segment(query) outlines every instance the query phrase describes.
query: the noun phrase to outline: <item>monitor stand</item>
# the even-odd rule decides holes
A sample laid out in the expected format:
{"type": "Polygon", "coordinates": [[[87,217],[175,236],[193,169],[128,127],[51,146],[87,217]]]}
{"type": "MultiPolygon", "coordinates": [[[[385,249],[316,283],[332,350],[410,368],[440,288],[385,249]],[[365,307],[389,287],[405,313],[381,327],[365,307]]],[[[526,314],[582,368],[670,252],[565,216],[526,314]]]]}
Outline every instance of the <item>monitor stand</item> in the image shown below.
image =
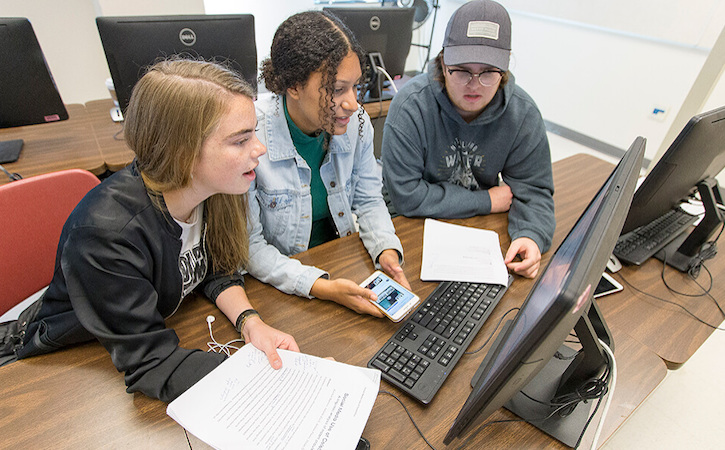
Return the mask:
{"type": "MultiPolygon", "coordinates": [[[[581,317],[573,329],[581,343],[581,352],[564,345],[560,347],[557,354],[528,384],[505,404],[505,408],[566,445],[573,448],[587,424],[594,402],[580,402],[570,414],[564,417],[555,414],[549,417],[556,408],[535,401],[531,398],[547,403],[555,396],[570,392],[588,380],[599,376],[608,362],[598,339],[603,341],[614,351],[613,341],[608,328],[594,299],[588,313],[581,317]]],[[[488,355],[481,364],[471,383],[474,387],[487,364],[488,355]]],[[[506,328],[513,322],[509,321],[497,337],[497,341],[505,335],[506,328]]],[[[491,348],[497,348],[496,342],[491,348]]]]}
{"type": "Polygon", "coordinates": [[[371,52],[367,55],[371,70],[369,76],[369,80],[366,80],[368,89],[364,98],[363,102],[368,103],[392,99],[393,93],[386,91],[385,85],[388,81],[385,76],[378,68],[385,70],[385,66],[382,55],[378,52],[371,52]]]}
{"type": "Polygon", "coordinates": [[[697,226],[688,234],[684,233],[676,238],[654,256],[682,272],[687,272],[701,261],[700,256],[700,251],[702,247],[712,236],[725,219],[723,212],[719,209],[718,204],[724,205],[717,181],[712,178],[708,178],[698,183],[697,188],[705,210],[705,215],[697,226]]]}

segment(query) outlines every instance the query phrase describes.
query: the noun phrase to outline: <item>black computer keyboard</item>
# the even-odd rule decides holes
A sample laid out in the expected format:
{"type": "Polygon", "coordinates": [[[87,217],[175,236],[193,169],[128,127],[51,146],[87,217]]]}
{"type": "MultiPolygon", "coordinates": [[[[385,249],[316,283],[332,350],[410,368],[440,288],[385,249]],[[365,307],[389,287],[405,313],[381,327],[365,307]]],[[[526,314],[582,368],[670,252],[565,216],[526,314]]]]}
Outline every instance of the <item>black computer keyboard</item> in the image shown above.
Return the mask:
{"type": "MultiPolygon", "coordinates": [[[[414,312],[403,322],[398,330],[367,364],[368,367],[381,370],[383,378],[424,404],[430,402],[506,291],[508,286],[478,283],[452,282],[442,282],[432,294],[422,302],[414,312]]],[[[513,279],[509,275],[509,286],[513,279]]]]}
{"type": "Polygon", "coordinates": [[[690,214],[679,208],[675,208],[651,222],[636,229],[620,237],[614,249],[614,255],[626,263],[640,265],[654,255],[671,241],[684,232],[697,220],[698,216],[690,214]]]}

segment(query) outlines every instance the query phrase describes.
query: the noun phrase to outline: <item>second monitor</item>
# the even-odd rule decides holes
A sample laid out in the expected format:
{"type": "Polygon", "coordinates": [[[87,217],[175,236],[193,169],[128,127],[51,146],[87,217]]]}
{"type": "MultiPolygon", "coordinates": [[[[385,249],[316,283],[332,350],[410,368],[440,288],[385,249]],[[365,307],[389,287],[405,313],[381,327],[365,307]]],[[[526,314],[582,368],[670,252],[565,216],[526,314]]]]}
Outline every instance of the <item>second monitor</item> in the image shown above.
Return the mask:
{"type": "Polygon", "coordinates": [[[255,37],[254,16],[247,14],[239,15],[189,15],[165,16],[98,17],[96,21],[121,111],[125,111],[129,101],[133,87],[142,75],[145,68],[161,58],[179,54],[225,63],[238,72],[256,89],[257,59],[255,37]]]}
{"type": "Polygon", "coordinates": [[[712,236],[723,221],[723,215],[718,206],[723,203],[719,187],[715,178],[725,167],[725,106],[692,117],[662,157],[658,160],[634,195],[632,204],[623,227],[623,235],[615,248],[615,255],[623,261],[632,264],[641,264],[653,254],[683,272],[698,266],[705,255],[700,255],[702,247],[712,236]],[[697,191],[705,209],[705,215],[699,224],[691,233],[689,227],[698,217],[681,210],[680,204],[694,198],[697,191]]]}
{"type": "Polygon", "coordinates": [[[351,8],[347,7],[326,7],[322,9],[331,13],[338,17],[353,33],[360,44],[368,55],[371,67],[370,79],[367,87],[369,94],[366,100],[378,100],[385,97],[378,85],[383,85],[384,75],[375,69],[375,65],[382,67],[393,79],[404,74],[406,60],[411,47],[414,13],[414,8],[388,7],[351,8]]]}

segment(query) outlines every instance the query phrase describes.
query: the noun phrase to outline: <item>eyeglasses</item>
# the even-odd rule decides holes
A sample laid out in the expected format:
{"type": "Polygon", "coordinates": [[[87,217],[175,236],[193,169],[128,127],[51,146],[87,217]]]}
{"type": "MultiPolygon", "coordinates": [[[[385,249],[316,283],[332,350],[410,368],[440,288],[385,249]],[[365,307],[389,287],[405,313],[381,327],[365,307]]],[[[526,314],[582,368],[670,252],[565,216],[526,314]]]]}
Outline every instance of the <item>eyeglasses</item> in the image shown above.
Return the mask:
{"type": "Polygon", "coordinates": [[[467,70],[459,69],[454,69],[446,68],[453,81],[458,84],[467,85],[475,75],[478,79],[479,83],[483,86],[487,87],[492,86],[499,82],[504,73],[503,71],[495,69],[491,69],[475,74],[467,70]]]}

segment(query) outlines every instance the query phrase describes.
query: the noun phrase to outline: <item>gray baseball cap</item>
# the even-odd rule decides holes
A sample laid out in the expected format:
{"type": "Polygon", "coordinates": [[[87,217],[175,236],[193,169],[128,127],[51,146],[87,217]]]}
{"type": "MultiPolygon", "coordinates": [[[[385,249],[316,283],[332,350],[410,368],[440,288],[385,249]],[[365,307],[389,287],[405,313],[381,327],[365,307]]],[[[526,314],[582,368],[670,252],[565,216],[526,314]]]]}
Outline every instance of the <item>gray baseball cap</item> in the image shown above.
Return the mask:
{"type": "Polygon", "coordinates": [[[454,12],[447,25],[443,45],[443,60],[446,65],[456,65],[470,63],[488,64],[503,70],[508,70],[511,47],[511,22],[508,13],[504,7],[498,3],[490,0],[476,0],[466,3],[454,12]]]}

